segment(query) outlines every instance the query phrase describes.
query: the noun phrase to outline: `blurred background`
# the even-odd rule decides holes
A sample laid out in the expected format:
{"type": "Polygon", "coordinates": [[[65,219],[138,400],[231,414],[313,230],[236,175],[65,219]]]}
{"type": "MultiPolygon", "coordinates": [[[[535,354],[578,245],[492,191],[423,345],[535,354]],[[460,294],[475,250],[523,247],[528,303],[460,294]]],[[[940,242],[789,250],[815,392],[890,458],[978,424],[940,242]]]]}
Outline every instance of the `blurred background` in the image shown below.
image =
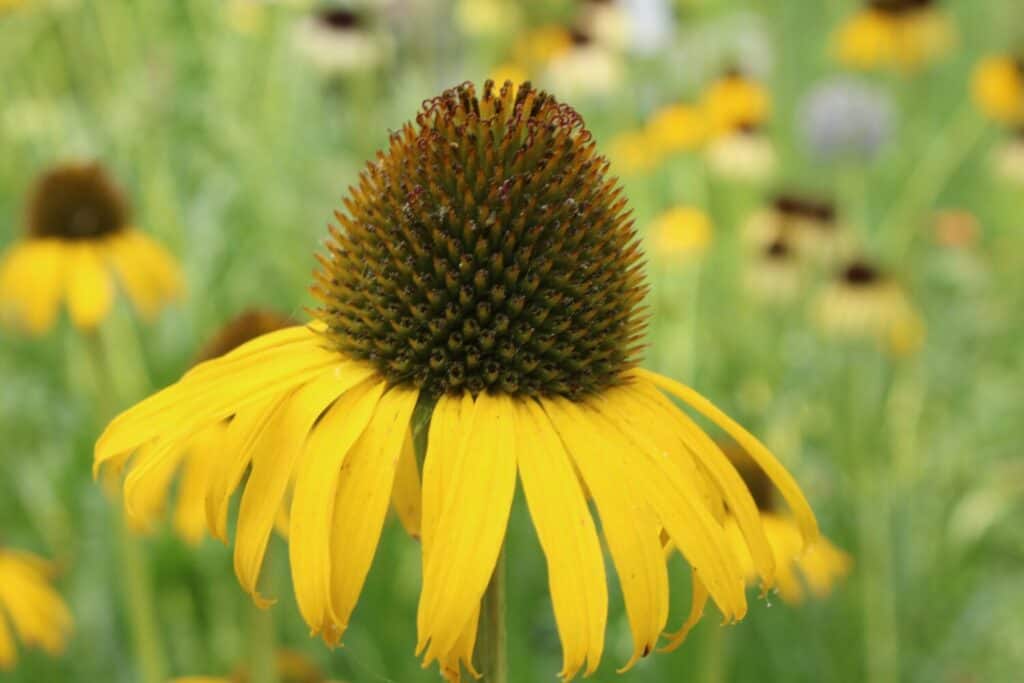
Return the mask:
{"type": "MultiPolygon", "coordinates": [[[[875,1],[693,0],[399,0],[343,3],[258,0],[0,0],[0,250],[10,252],[27,236],[37,178],[62,163],[99,163],[123,197],[126,223],[159,243],[181,270],[182,293],[155,316],[138,316],[126,297],[118,297],[93,333],[61,314],[37,335],[8,324],[0,333],[0,547],[32,552],[52,562],[47,574],[68,603],[75,625],[61,653],[22,646],[4,681],[138,681],[115,505],[91,475],[92,444],[111,412],[178,378],[222,325],[247,308],[271,309],[304,321],[311,270],[328,222],[361,169],[426,99],[463,80],[531,80],[578,108],[625,187],[648,254],[653,321],[646,365],[697,388],[763,438],[795,474],[816,509],[826,537],[850,555],[849,573],[798,602],[750,590],[750,615],[740,624],[723,628],[713,612],[675,654],[649,657],[621,681],[915,681],[965,683],[1017,680],[1024,667],[1022,388],[1024,374],[1024,8],[1018,0],[875,1]],[[113,351],[108,379],[89,360],[96,335],[113,351]]],[[[439,680],[414,657],[419,547],[391,522],[342,649],[331,651],[307,635],[290,594],[285,545],[275,538],[267,578],[280,602],[272,610],[275,641],[307,662],[307,681],[398,682],[439,680]]],[[[228,675],[246,665],[255,615],[232,573],[230,550],[212,539],[189,545],[167,524],[145,535],[139,560],[155,588],[157,633],[171,675],[228,675]]],[[[516,506],[509,533],[511,680],[553,680],[561,660],[540,549],[524,508],[516,506]]],[[[594,681],[612,681],[630,653],[629,628],[614,587],[606,657],[594,681]]],[[[674,560],[673,625],[686,618],[688,571],[674,560]]]]}

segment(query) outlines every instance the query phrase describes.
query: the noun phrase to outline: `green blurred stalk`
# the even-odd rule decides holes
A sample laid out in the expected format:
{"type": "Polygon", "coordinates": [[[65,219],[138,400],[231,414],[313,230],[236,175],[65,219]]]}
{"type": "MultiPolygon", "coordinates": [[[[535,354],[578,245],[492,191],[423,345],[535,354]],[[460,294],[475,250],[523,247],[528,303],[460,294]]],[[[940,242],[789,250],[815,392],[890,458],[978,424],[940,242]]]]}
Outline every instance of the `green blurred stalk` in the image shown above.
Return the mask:
{"type": "MultiPolygon", "coordinates": [[[[167,683],[167,666],[159,634],[152,586],[143,549],[139,539],[133,534],[122,511],[119,515],[120,555],[124,595],[128,608],[136,661],[142,683],[167,683]]],[[[115,356],[108,347],[102,334],[93,332],[85,335],[88,353],[95,371],[97,402],[104,420],[111,419],[120,407],[116,383],[109,360],[115,356]]]]}
{"type": "MultiPolygon", "coordinates": [[[[262,608],[251,602],[250,608],[249,639],[249,683],[279,683],[280,678],[277,660],[277,640],[273,614],[270,607],[262,608]]],[[[272,594],[275,574],[269,547],[264,560],[263,575],[259,583],[259,592],[264,595],[272,594]]]]}
{"type": "Polygon", "coordinates": [[[482,680],[486,683],[508,683],[507,636],[505,619],[506,595],[506,553],[503,545],[494,572],[483,597],[475,651],[479,661],[482,680]]]}
{"type": "Polygon", "coordinates": [[[726,680],[725,653],[725,627],[720,624],[712,624],[713,628],[706,629],[702,645],[701,670],[697,679],[698,683],[722,683],[726,680]]]}

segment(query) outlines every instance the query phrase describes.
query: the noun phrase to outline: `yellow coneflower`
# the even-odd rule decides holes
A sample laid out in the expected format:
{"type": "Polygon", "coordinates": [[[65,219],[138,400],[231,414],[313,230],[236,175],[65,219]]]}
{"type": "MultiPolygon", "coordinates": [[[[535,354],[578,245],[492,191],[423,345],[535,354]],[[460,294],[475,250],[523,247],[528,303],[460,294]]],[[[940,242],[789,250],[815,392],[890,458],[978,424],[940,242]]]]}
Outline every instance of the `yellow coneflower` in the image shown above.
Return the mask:
{"type": "Polygon", "coordinates": [[[778,165],[778,159],[774,143],[762,129],[757,127],[735,129],[727,134],[715,137],[708,145],[705,154],[709,170],[716,175],[725,179],[743,182],[762,182],[768,180],[773,176],[778,165]]]}
{"type": "Polygon", "coordinates": [[[839,60],[850,67],[861,69],[892,68],[914,70],[933,62],[946,55],[956,42],[956,33],[952,21],[935,0],[865,0],[862,8],[841,27],[836,37],[836,53],[839,60]]]}
{"type": "Polygon", "coordinates": [[[657,149],[661,154],[670,154],[695,150],[701,146],[708,138],[708,125],[704,111],[699,106],[683,103],[676,103],[661,107],[653,113],[646,127],[646,133],[653,149],[657,149]]]}
{"type": "Polygon", "coordinates": [[[15,634],[26,647],[38,647],[52,655],[60,655],[63,651],[72,627],[72,617],[60,595],[50,586],[49,578],[53,571],[47,562],[30,553],[3,548],[0,552],[0,670],[11,670],[18,660],[13,638],[15,634]]]}
{"type": "Polygon", "coordinates": [[[356,72],[369,71],[390,60],[394,51],[394,42],[390,35],[372,26],[370,18],[367,13],[344,7],[326,7],[315,11],[300,21],[295,30],[295,41],[297,49],[308,58],[311,63],[327,75],[340,76],[356,72]]]}
{"type": "Polygon", "coordinates": [[[1008,56],[991,56],[984,59],[975,70],[972,83],[972,91],[976,105],[985,115],[998,122],[1012,126],[1024,125],[1024,59],[1008,56]]]}
{"type": "MultiPolygon", "coordinates": [[[[814,597],[824,598],[831,592],[836,583],[848,575],[852,565],[852,558],[823,536],[805,549],[799,526],[788,512],[780,508],[771,483],[743,450],[734,444],[722,448],[737,468],[751,492],[758,507],[763,525],[775,558],[778,595],[788,604],[801,604],[808,590],[814,597]]],[[[738,525],[730,516],[725,525],[733,541],[736,554],[747,569],[749,582],[753,584],[757,578],[756,570],[738,525]]]]}
{"type": "Polygon", "coordinates": [[[791,192],[776,194],[768,206],[755,212],[746,223],[743,230],[745,240],[757,248],[778,239],[782,239],[801,257],[824,262],[832,261],[848,248],[848,237],[839,220],[836,205],[831,201],[791,192]]]}
{"type": "Polygon", "coordinates": [[[624,69],[622,57],[581,29],[574,29],[569,32],[571,40],[569,48],[558,53],[551,58],[546,65],[545,76],[555,90],[577,96],[606,95],[616,90],[624,77],[624,69]]]}
{"type": "Polygon", "coordinates": [[[709,86],[703,96],[702,103],[712,137],[729,135],[738,130],[748,130],[762,127],[767,121],[770,115],[771,101],[767,90],[757,82],[747,77],[739,69],[729,69],[709,86]]]}
{"type": "Polygon", "coordinates": [[[658,153],[646,130],[636,130],[619,133],[609,142],[609,154],[615,174],[628,175],[643,172],[651,169],[657,161],[658,153]]]}
{"type": "Polygon", "coordinates": [[[767,304],[782,305],[793,302],[799,295],[803,280],[804,272],[798,254],[787,240],[780,236],[758,246],[745,260],[744,284],[747,292],[752,298],[767,304]]]}
{"type": "Polygon", "coordinates": [[[454,9],[454,15],[455,23],[463,34],[472,37],[488,37],[502,34],[507,35],[517,33],[522,19],[522,11],[519,5],[512,0],[459,0],[454,9]]]}
{"type": "Polygon", "coordinates": [[[908,355],[918,350],[923,343],[925,331],[923,321],[913,307],[905,291],[898,283],[875,266],[863,260],[854,260],[844,266],[816,300],[814,310],[815,318],[825,334],[839,338],[875,340],[896,355],[908,355]]]}
{"type": "Polygon", "coordinates": [[[125,200],[100,166],[93,164],[68,164],[52,168],[38,180],[28,204],[26,235],[0,258],[0,312],[9,320],[35,334],[45,333],[54,325],[61,302],[66,301],[71,320],[80,329],[93,329],[105,319],[112,307],[118,284],[143,316],[152,317],[182,290],[182,278],[175,260],[157,243],[131,226],[129,213],[125,200]]]}
{"type": "Polygon", "coordinates": [[[677,206],[655,217],[651,230],[654,255],[660,260],[670,262],[685,261],[704,252],[710,243],[712,235],[712,224],[706,213],[695,207],[687,206],[677,206]]]}
{"type": "Polygon", "coordinates": [[[429,416],[421,486],[423,583],[418,612],[418,651],[452,681],[472,666],[481,599],[500,555],[518,479],[548,562],[552,602],[564,653],[563,677],[597,669],[603,650],[608,600],[602,545],[586,499],[592,498],[620,581],[634,640],[627,668],[656,647],[668,620],[669,582],[659,531],[664,530],[693,568],[698,609],[706,593],[730,622],[745,615],[744,573],[724,531],[726,504],[739,522],[764,584],[774,583],[774,558],[751,495],[720,449],[669,397],[677,398],[738,440],[779,488],[809,541],[818,537],[815,517],[795,481],[763,445],[698,393],[668,378],[637,367],[645,322],[643,261],[624,197],[576,110],[531,87],[486,84],[480,93],[467,83],[426,102],[416,120],[392,134],[389,148],[366,167],[332,230],[313,291],[322,303],[314,323],[264,335],[188,372],[181,380],[116,417],[96,443],[95,467],[130,454],[123,498],[129,515],[146,504],[154,477],[194,434],[231,417],[235,435],[221,451],[227,473],[209,491],[206,509],[214,528],[222,528],[234,489],[242,488],[234,545],[236,574],[253,597],[275,515],[291,490],[289,549],[296,602],[311,631],[336,644],[344,635],[378,543],[402,451],[410,447],[410,426],[429,416]]]}
{"type": "Polygon", "coordinates": [[[570,49],[573,42],[571,31],[562,25],[551,24],[538,27],[525,33],[518,38],[513,49],[512,62],[534,70],[548,63],[554,58],[570,49]]]}
{"type": "Polygon", "coordinates": [[[490,79],[496,82],[503,82],[508,81],[517,84],[526,83],[530,78],[528,68],[519,64],[512,62],[505,62],[498,65],[491,70],[490,75],[490,79]]]}
{"type": "MultiPolygon", "coordinates": [[[[326,677],[314,663],[301,653],[290,650],[280,650],[276,653],[277,671],[277,679],[282,683],[328,683],[326,677]]],[[[173,679],[170,683],[247,683],[251,678],[250,671],[245,668],[241,667],[229,676],[222,677],[210,676],[187,676],[173,679]]]]}
{"type": "Polygon", "coordinates": [[[614,50],[623,50],[628,46],[632,29],[631,18],[628,12],[620,0],[579,0],[577,23],[587,34],[592,36],[600,44],[614,50]]]}
{"type": "Polygon", "coordinates": [[[1017,185],[1024,185],[1024,126],[1017,130],[1006,140],[996,146],[992,153],[992,163],[995,174],[1004,181],[1017,185]]]}

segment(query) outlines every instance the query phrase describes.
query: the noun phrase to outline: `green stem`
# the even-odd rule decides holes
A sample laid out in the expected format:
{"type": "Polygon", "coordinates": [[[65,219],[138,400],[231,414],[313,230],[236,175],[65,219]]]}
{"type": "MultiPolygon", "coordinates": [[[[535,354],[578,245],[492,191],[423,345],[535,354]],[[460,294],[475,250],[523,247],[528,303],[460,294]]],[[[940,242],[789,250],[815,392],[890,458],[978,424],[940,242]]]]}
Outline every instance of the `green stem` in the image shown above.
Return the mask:
{"type": "Polygon", "coordinates": [[[985,122],[974,110],[974,104],[968,100],[960,111],[951,118],[942,131],[936,135],[907,181],[902,194],[879,225],[878,233],[882,238],[891,240],[894,255],[899,258],[905,256],[917,233],[916,220],[937,201],[946,185],[978,142],[986,129],[985,122]]]}
{"type": "MultiPolygon", "coordinates": [[[[262,608],[251,602],[250,609],[249,676],[247,680],[251,683],[280,683],[280,672],[277,660],[277,639],[272,610],[268,607],[262,608]]],[[[274,562],[275,556],[272,545],[266,552],[262,573],[259,582],[259,593],[263,595],[275,594],[277,571],[274,562]]]]}
{"type": "Polygon", "coordinates": [[[875,468],[862,467],[858,479],[858,522],[862,584],[864,643],[867,669],[865,681],[869,683],[896,683],[900,679],[898,629],[895,605],[895,592],[893,582],[893,554],[891,520],[891,500],[885,477],[875,468]]]}
{"type": "Polygon", "coordinates": [[[483,597],[476,646],[476,651],[483,683],[508,683],[507,637],[505,619],[506,591],[506,554],[503,546],[494,572],[483,597]]]}
{"type": "Polygon", "coordinates": [[[725,673],[725,660],[724,651],[725,627],[717,624],[712,624],[712,628],[706,629],[704,635],[700,677],[696,680],[700,683],[721,683],[726,680],[725,673]]]}
{"type": "MultiPolygon", "coordinates": [[[[167,679],[167,666],[160,639],[152,587],[145,556],[139,539],[134,536],[122,514],[118,522],[120,530],[120,554],[123,589],[129,612],[135,655],[143,683],[164,683],[167,679]]],[[[86,335],[88,353],[94,368],[97,400],[105,420],[111,418],[120,406],[117,396],[117,387],[109,360],[113,356],[107,348],[103,336],[97,332],[86,335]]]]}

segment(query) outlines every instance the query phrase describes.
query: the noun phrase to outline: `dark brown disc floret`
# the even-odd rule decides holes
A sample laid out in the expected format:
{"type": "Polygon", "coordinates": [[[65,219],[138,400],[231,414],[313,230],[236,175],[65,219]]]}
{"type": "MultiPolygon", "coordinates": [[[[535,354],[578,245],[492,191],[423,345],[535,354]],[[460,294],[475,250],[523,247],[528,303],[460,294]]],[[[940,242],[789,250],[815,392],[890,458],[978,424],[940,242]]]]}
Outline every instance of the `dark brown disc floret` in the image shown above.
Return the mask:
{"type": "Polygon", "coordinates": [[[75,240],[100,238],[127,228],[128,211],[124,198],[102,167],[96,164],[67,164],[55,167],[45,173],[38,179],[32,192],[28,207],[28,231],[33,237],[75,240]]]}

